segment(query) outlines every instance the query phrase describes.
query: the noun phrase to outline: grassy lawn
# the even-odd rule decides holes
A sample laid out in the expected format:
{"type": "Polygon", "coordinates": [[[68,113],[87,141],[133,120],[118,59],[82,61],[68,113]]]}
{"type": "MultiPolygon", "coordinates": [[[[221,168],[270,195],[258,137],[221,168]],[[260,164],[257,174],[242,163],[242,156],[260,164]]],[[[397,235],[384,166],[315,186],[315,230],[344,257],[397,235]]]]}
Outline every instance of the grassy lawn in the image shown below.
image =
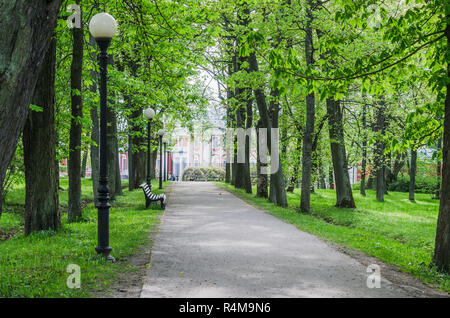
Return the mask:
{"type": "MultiPolygon", "coordinates": [[[[104,289],[114,282],[119,273],[133,270],[127,262],[127,258],[135,253],[139,247],[145,244],[149,244],[149,233],[155,229],[163,212],[158,205],[151,205],[146,211],[145,206],[145,199],[142,190],[129,191],[124,188],[124,195],[117,198],[112,204],[110,211],[110,245],[113,249],[112,254],[116,259],[116,263],[105,262],[102,258],[97,257],[95,250],[97,243],[97,210],[92,202],[88,203],[83,211],[84,221],[79,223],[67,223],[67,213],[62,213],[62,229],[56,233],[48,232],[39,232],[26,237],[22,233],[23,221],[24,185],[18,185],[8,195],[4,212],[0,220],[0,233],[12,233],[13,237],[7,239],[6,234],[0,237],[0,297],[89,297],[91,291],[104,289]],[[75,264],[81,267],[81,289],[68,289],[66,282],[70,274],[66,271],[69,264],[75,264]]],[[[83,200],[92,201],[92,188],[90,179],[85,179],[82,184],[83,200]]],[[[67,206],[67,180],[61,180],[61,186],[66,191],[60,191],[60,202],[63,212],[67,206]]],[[[153,190],[158,193],[157,181],[154,179],[153,190]]]]}
{"type": "Polygon", "coordinates": [[[408,199],[408,193],[392,192],[385,196],[385,202],[377,202],[374,191],[367,191],[367,197],[362,197],[356,190],[354,193],[357,209],[340,209],[335,207],[335,190],[317,190],[311,197],[312,215],[297,212],[300,200],[300,192],[298,188],[294,193],[288,193],[289,208],[277,207],[265,199],[258,198],[223,182],[218,184],[239,195],[248,202],[293,225],[300,229],[313,234],[325,240],[358,250],[378,258],[384,262],[396,266],[399,270],[410,273],[425,282],[450,293],[450,275],[441,273],[430,265],[433,253],[439,201],[431,199],[431,194],[416,194],[416,201],[411,203],[408,199]]]}

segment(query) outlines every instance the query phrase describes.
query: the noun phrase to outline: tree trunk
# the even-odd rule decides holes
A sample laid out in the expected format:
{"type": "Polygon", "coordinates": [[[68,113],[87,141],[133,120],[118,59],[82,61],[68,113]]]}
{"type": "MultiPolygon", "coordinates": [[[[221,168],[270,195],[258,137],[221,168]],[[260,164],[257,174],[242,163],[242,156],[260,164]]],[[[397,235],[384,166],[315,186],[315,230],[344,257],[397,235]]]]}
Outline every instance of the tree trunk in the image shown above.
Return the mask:
{"type": "Polygon", "coordinates": [[[330,189],[334,189],[334,173],[332,165],[330,165],[328,171],[328,175],[330,187],[330,189]]]}
{"type": "MultiPolygon", "coordinates": [[[[450,274],[450,82],[447,82],[446,88],[445,111],[443,145],[443,158],[442,181],[442,185],[440,203],[436,235],[434,257],[434,261],[438,268],[450,274]]],[[[450,50],[450,25],[447,19],[447,24],[445,32],[447,39],[447,50],[450,50]]],[[[447,60],[447,77],[450,78],[450,64],[447,60]]],[[[450,4],[447,4],[447,15],[450,11],[450,4]]]]}
{"type": "Polygon", "coordinates": [[[80,177],[83,179],[85,178],[86,172],[87,163],[88,155],[88,151],[87,149],[83,152],[83,156],[81,168],[81,173],[80,177]]]}
{"type": "Polygon", "coordinates": [[[409,199],[410,201],[414,201],[416,199],[414,198],[415,192],[415,181],[417,166],[417,150],[413,149],[411,149],[411,161],[409,175],[410,175],[409,190],[409,199]]]}
{"type": "Polygon", "coordinates": [[[129,161],[129,190],[131,191],[135,189],[138,189],[141,184],[145,182],[146,178],[146,168],[147,154],[142,148],[146,141],[146,138],[144,138],[143,132],[139,125],[137,125],[136,120],[140,117],[142,113],[139,109],[135,111],[133,111],[130,117],[129,124],[131,132],[130,140],[129,161]]]}
{"type": "Polygon", "coordinates": [[[257,140],[257,197],[269,198],[268,197],[268,181],[267,174],[262,174],[261,172],[261,168],[263,168],[267,169],[267,163],[262,163],[260,159],[260,155],[259,136],[260,138],[259,130],[262,126],[262,124],[261,119],[260,119],[257,124],[256,134],[257,140]]]}
{"type": "MultiPolygon", "coordinates": [[[[440,160],[438,158],[436,168],[437,182],[436,186],[435,199],[440,199],[441,183],[441,172],[442,164],[440,160]]],[[[442,148],[442,138],[439,138],[437,144],[437,151],[440,151],[442,148]]]]}
{"type": "Polygon", "coordinates": [[[82,217],[81,194],[81,148],[82,124],[80,120],[83,116],[82,105],[82,77],[83,55],[83,50],[84,38],[82,24],[80,28],[72,28],[73,40],[73,57],[71,67],[71,122],[69,148],[68,173],[69,178],[68,205],[68,216],[69,222],[75,221],[82,217]]]}
{"type": "MultiPolygon", "coordinates": [[[[315,98],[314,93],[309,93],[306,97],[306,122],[303,140],[302,167],[301,197],[300,202],[300,210],[307,213],[310,213],[311,175],[312,171],[312,139],[314,131],[315,111],[315,98]]],[[[311,24],[313,19],[312,11],[311,10],[312,0],[308,0],[305,46],[306,63],[308,66],[314,64],[313,49],[313,37],[311,24]]]]}
{"type": "Polygon", "coordinates": [[[107,128],[107,143],[106,141],[108,155],[107,170],[108,186],[109,188],[110,200],[115,200],[116,192],[117,164],[118,155],[116,148],[116,137],[117,139],[116,130],[116,117],[114,109],[112,109],[114,106],[113,100],[116,96],[112,95],[109,104],[107,108],[106,117],[108,125],[107,128]]]}
{"type": "MultiPolygon", "coordinates": [[[[93,187],[93,193],[94,201],[97,202],[98,195],[99,175],[99,152],[100,136],[99,127],[98,102],[91,105],[90,111],[90,115],[92,123],[91,134],[91,138],[92,142],[90,147],[91,163],[91,176],[93,187]]],[[[92,84],[89,91],[93,94],[97,94],[97,72],[95,69],[90,71],[91,78],[92,80],[92,84]]],[[[90,44],[94,49],[96,46],[96,42],[94,37],[90,36],[90,44]]],[[[97,63],[97,59],[95,51],[93,49],[92,55],[91,55],[95,66],[97,63]]]]}
{"type": "MultiPolygon", "coordinates": [[[[28,115],[29,107],[44,58],[50,44],[50,40],[53,34],[62,0],[37,0],[33,1],[23,0],[2,1],[0,15],[0,68],[0,188],[3,183],[7,169],[16,149],[18,141],[28,115]]],[[[0,202],[2,202],[1,191],[0,192],[0,202]]]]}
{"type": "Polygon", "coordinates": [[[366,184],[365,179],[366,181],[367,159],[367,142],[368,144],[367,137],[367,106],[365,102],[364,100],[364,102],[362,112],[362,127],[363,131],[362,150],[362,156],[361,173],[360,194],[364,196],[366,196],[366,184]]]}
{"type": "Polygon", "coordinates": [[[47,51],[35,90],[32,103],[42,108],[41,112],[33,111],[29,113],[23,132],[24,157],[26,186],[25,213],[25,235],[29,235],[32,231],[48,230],[52,230],[56,231],[60,226],[59,199],[58,193],[59,187],[59,166],[56,157],[56,135],[54,121],[54,110],[55,92],[54,88],[55,80],[56,40],[53,39],[47,51]]]}
{"type": "MultiPolygon", "coordinates": [[[[272,139],[272,131],[273,125],[271,116],[269,114],[266,98],[263,88],[255,88],[254,91],[255,98],[259,113],[260,118],[262,122],[263,128],[267,128],[267,149],[271,157],[277,155],[279,158],[279,150],[276,154],[272,153],[271,145],[272,139]]],[[[270,201],[280,206],[287,207],[287,199],[286,192],[284,184],[284,178],[281,170],[279,174],[275,173],[271,174],[270,181],[271,185],[271,193],[276,195],[272,195],[272,200],[275,199],[275,201],[270,201]]],[[[255,52],[251,52],[249,58],[250,72],[259,72],[258,64],[255,52]]],[[[281,168],[281,162],[279,162],[279,171],[281,168]]]]}
{"type": "MultiPolygon", "coordinates": [[[[274,203],[287,208],[287,197],[286,193],[284,176],[280,153],[278,150],[276,154],[271,154],[271,156],[278,155],[278,168],[274,173],[271,166],[270,187],[269,196],[269,200],[274,203]]],[[[280,106],[278,101],[279,97],[279,89],[272,89],[270,93],[271,97],[269,108],[270,115],[271,119],[272,128],[273,128],[279,131],[279,116],[280,106]]],[[[271,139],[275,136],[271,135],[271,139]]],[[[274,140],[270,141],[273,142],[274,140]]]]}
{"type": "Polygon", "coordinates": [[[116,177],[115,194],[118,195],[123,195],[122,185],[121,180],[120,159],[119,154],[120,156],[119,144],[118,146],[119,140],[118,141],[117,123],[116,125],[116,137],[115,141],[116,165],[116,177]]]}
{"type": "MultiPolygon", "coordinates": [[[[376,175],[376,197],[378,201],[382,202],[384,201],[385,187],[386,183],[385,182],[385,170],[384,153],[383,155],[384,149],[384,144],[380,139],[376,143],[375,163],[376,175]]],[[[385,122],[384,109],[385,106],[383,101],[378,105],[377,114],[377,131],[382,135],[384,135],[385,122]]]]}
{"type": "Polygon", "coordinates": [[[339,101],[335,101],[334,98],[328,98],[326,102],[327,106],[327,111],[329,123],[329,131],[331,150],[332,159],[334,171],[336,187],[336,207],[347,208],[356,208],[352,193],[352,190],[348,172],[348,165],[345,147],[342,114],[339,101]]]}

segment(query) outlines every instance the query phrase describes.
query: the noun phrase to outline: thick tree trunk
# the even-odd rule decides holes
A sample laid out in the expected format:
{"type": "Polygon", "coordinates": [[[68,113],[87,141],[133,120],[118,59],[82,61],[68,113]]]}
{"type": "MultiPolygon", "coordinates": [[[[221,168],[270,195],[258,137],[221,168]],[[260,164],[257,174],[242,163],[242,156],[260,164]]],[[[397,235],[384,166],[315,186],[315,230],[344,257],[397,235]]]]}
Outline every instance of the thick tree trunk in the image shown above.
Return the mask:
{"type": "MultiPolygon", "coordinates": [[[[287,208],[287,198],[285,186],[285,181],[281,159],[282,158],[278,150],[276,154],[270,155],[273,156],[278,155],[278,169],[274,172],[272,171],[272,167],[271,165],[270,187],[269,196],[269,200],[274,203],[287,208]]],[[[269,106],[269,110],[271,119],[272,128],[279,130],[279,116],[280,106],[278,101],[279,97],[279,89],[272,89],[270,93],[271,97],[271,101],[269,106]]],[[[273,138],[273,135],[270,136],[273,138]]],[[[273,142],[274,140],[270,141],[273,142]]]]}
{"type": "Polygon", "coordinates": [[[45,57],[37,85],[36,85],[32,103],[42,108],[42,112],[30,112],[24,128],[23,135],[24,157],[26,184],[25,215],[25,235],[29,235],[32,231],[47,230],[52,230],[56,231],[60,225],[59,200],[58,192],[59,188],[59,169],[58,162],[56,158],[56,135],[54,121],[54,107],[55,93],[54,89],[55,77],[56,45],[56,40],[53,39],[45,57]]]}
{"type": "MultiPolygon", "coordinates": [[[[306,122],[303,140],[302,167],[301,197],[300,204],[300,210],[303,212],[310,213],[311,176],[312,170],[312,139],[314,131],[315,111],[315,98],[314,93],[311,93],[306,96],[306,122]]],[[[311,10],[311,0],[308,0],[309,6],[307,10],[307,20],[305,44],[306,65],[311,65],[314,63],[313,50],[313,38],[311,25],[313,18],[311,10]]]]}
{"type": "Polygon", "coordinates": [[[410,175],[409,190],[409,199],[410,201],[414,201],[416,199],[414,198],[415,192],[415,181],[417,166],[417,150],[413,149],[411,149],[411,161],[409,175],[410,175]]]}
{"type": "MultiPolygon", "coordinates": [[[[17,143],[26,121],[30,104],[42,64],[42,62],[50,44],[50,39],[53,34],[62,0],[37,0],[33,1],[25,0],[2,1],[0,13],[0,66],[0,181],[0,188],[3,183],[7,169],[17,147],[17,143]]],[[[0,202],[2,202],[1,191],[0,192],[0,202]]]]}
{"type": "Polygon", "coordinates": [[[329,123],[329,131],[331,150],[332,159],[334,171],[336,187],[336,206],[343,208],[356,208],[352,193],[352,190],[348,172],[348,165],[345,147],[342,114],[339,101],[335,101],[334,98],[328,98],[326,102],[327,106],[327,111],[329,123]]]}
{"type": "Polygon", "coordinates": [[[68,205],[68,218],[70,222],[75,221],[82,217],[81,194],[81,148],[82,124],[80,120],[83,116],[82,105],[82,77],[83,55],[83,49],[84,39],[82,25],[81,28],[72,28],[73,38],[73,57],[71,67],[71,122],[69,148],[68,173],[69,178],[68,205]]]}
{"type": "MultiPolygon", "coordinates": [[[[443,158],[442,181],[442,185],[440,203],[436,235],[434,257],[434,261],[438,268],[450,274],[450,83],[447,82],[446,88],[445,111],[443,145],[443,158]]],[[[447,26],[445,32],[447,39],[447,50],[450,50],[450,25],[447,19],[447,26]]],[[[447,77],[450,77],[450,64],[447,60],[447,77]]],[[[447,13],[450,12],[450,4],[447,4],[447,13]]]]}

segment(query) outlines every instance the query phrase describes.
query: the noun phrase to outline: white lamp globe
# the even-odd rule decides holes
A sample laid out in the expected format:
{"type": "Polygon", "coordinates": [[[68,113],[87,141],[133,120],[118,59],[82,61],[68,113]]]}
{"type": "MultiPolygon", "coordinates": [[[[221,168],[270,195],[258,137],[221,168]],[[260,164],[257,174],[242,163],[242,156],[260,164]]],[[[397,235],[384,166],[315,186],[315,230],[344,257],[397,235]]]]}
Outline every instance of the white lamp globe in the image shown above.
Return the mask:
{"type": "Polygon", "coordinates": [[[150,120],[155,116],[155,112],[152,108],[148,108],[143,111],[143,113],[144,117],[150,120]]]}
{"type": "Polygon", "coordinates": [[[116,34],[118,29],[116,20],[108,13],[99,13],[94,16],[91,20],[89,26],[89,30],[93,37],[97,39],[102,38],[110,39],[116,34]]]}
{"type": "Polygon", "coordinates": [[[169,143],[169,138],[166,136],[163,137],[163,142],[167,144],[169,143]]]}
{"type": "Polygon", "coordinates": [[[165,130],[163,129],[159,129],[161,130],[158,130],[157,134],[158,132],[158,135],[163,136],[165,134],[165,130]]]}

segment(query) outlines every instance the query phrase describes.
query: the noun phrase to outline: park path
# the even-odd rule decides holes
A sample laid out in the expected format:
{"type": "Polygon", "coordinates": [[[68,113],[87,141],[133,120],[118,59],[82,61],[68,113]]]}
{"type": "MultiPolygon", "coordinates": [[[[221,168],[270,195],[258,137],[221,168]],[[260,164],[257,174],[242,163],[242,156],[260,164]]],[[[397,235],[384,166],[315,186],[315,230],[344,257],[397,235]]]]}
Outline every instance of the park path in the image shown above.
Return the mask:
{"type": "Polygon", "coordinates": [[[153,246],[151,263],[140,297],[184,297],[188,298],[207,297],[406,297],[411,296],[406,290],[382,278],[381,288],[369,289],[366,284],[368,275],[364,266],[351,257],[336,250],[317,238],[251,206],[240,199],[212,183],[198,182],[175,182],[172,186],[168,205],[153,246]]]}

